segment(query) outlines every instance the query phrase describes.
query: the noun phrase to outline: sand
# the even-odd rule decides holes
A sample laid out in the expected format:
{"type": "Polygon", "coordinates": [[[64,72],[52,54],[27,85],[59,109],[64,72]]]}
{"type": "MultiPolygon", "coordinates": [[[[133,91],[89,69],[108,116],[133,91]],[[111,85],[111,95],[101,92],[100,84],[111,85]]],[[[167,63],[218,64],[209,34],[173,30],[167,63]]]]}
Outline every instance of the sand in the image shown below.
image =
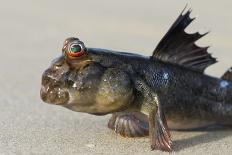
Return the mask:
{"type": "MultiPolygon", "coordinates": [[[[197,30],[204,32],[208,30],[212,31],[208,36],[197,43],[202,46],[211,45],[210,51],[214,56],[218,57],[219,63],[207,69],[206,73],[218,77],[231,65],[232,48],[231,43],[232,34],[231,1],[213,1],[207,0],[203,1],[187,1],[149,0],[145,1],[121,0],[104,0],[92,1],[88,0],[82,1],[77,0],[63,1],[49,1],[45,0],[35,1],[26,0],[16,1],[11,0],[7,1],[2,1],[0,7],[0,40],[1,44],[0,49],[1,54],[0,61],[0,110],[0,154],[69,154],[67,155],[76,154],[86,155],[97,154],[125,154],[142,155],[149,154],[169,154],[158,151],[150,151],[149,142],[148,138],[135,138],[137,139],[123,138],[116,135],[106,127],[109,116],[94,116],[86,114],[73,112],[58,106],[46,104],[41,101],[39,95],[41,75],[43,71],[47,68],[52,60],[60,54],[64,38],[75,36],[84,41],[87,46],[105,48],[124,51],[135,52],[146,55],[150,55],[158,42],[186,4],[187,2],[193,9],[193,15],[198,15],[198,20],[194,22],[187,31],[194,32],[197,30]]],[[[231,154],[232,130],[218,130],[214,131],[197,131],[181,132],[173,131],[171,132],[174,142],[174,152],[171,154],[231,154]]]]}

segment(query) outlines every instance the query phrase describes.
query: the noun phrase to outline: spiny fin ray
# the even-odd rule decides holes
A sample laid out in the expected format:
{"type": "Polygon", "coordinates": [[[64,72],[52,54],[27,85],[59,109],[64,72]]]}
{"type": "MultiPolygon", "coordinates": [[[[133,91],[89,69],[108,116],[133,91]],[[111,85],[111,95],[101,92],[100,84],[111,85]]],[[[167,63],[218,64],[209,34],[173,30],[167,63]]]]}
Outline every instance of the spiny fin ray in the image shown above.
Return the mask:
{"type": "Polygon", "coordinates": [[[190,18],[191,9],[190,11],[189,9],[186,13],[182,13],[186,10],[184,9],[166,34],[159,43],[155,49],[152,56],[153,59],[158,59],[162,61],[180,65],[181,66],[198,71],[203,73],[206,68],[211,65],[217,62],[215,58],[211,56],[211,54],[207,52],[208,47],[199,47],[194,43],[209,32],[202,34],[198,32],[190,34],[186,33],[185,28],[196,18],[190,18]]]}

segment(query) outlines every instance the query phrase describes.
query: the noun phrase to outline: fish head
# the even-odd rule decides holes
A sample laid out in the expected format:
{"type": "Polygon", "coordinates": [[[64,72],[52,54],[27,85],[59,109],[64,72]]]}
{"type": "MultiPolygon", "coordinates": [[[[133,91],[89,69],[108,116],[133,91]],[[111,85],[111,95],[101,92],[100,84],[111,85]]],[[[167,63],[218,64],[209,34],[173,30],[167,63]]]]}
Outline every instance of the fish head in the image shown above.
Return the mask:
{"type": "MultiPolygon", "coordinates": [[[[74,111],[88,113],[98,115],[102,115],[110,113],[121,110],[127,108],[134,99],[132,83],[130,77],[123,70],[115,68],[107,67],[101,64],[101,62],[97,61],[93,54],[87,50],[83,42],[76,38],[67,38],[64,43],[61,56],[53,60],[49,68],[45,70],[42,76],[42,84],[40,94],[42,100],[47,103],[58,105],[65,107],[74,111]]],[[[102,58],[103,59],[107,59],[107,56],[102,58]]]]}
{"type": "Polygon", "coordinates": [[[77,38],[69,38],[64,41],[64,43],[61,56],[60,56],[52,61],[50,66],[43,72],[42,76],[42,80],[40,94],[42,100],[47,103],[59,105],[65,105],[67,106],[75,102],[76,105],[85,106],[90,105],[95,103],[90,97],[86,99],[86,96],[93,96],[97,89],[99,81],[103,72],[102,67],[96,63],[92,63],[92,62],[86,50],[84,43],[77,38]]]}

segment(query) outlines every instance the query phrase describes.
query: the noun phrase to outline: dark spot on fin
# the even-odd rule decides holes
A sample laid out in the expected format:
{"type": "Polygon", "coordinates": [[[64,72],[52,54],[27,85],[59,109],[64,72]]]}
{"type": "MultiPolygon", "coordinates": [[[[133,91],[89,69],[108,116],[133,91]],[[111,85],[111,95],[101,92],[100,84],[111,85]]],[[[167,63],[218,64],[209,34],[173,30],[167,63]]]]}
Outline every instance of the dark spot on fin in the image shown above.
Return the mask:
{"type": "Polygon", "coordinates": [[[139,112],[119,112],[113,114],[108,123],[108,127],[113,130],[118,134],[119,134],[124,137],[141,137],[148,136],[149,132],[149,127],[147,119],[147,116],[139,112]]]}
{"type": "Polygon", "coordinates": [[[225,72],[221,78],[221,79],[226,80],[230,82],[232,82],[232,67],[230,68],[225,72]]]}
{"type": "Polygon", "coordinates": [[[154,141],[153,141],[151,146],[152,150],[160,150],[168,152],[171,152],[172,150],[172,142],[171,137],[168,126],[167,125],[166,119],[162,111],[161,111],[159,107],[158,110],[156,114],[155,121],[155,125],[156,127],[155,132],[155,136],[154,141]]]}
{"type": "Polygon", "coordinates": [[[195,18],[190,18],[191,9],[190,11],[189,9],[186,13],[182,13],[186,10],[184,9],[176,20],[166,34],[159,43],[153,52],[152,58],[161,60],[162,61],[180,65],[200,72],[204,72],[205,69],[209,66],[217,62],[216,59],[211,56],[212,55],[207,52],[208,47],[200,47],[195,44],[196,41],[208,33],[202,34],[198,32],[190,34],[189,34],[184,31],[185,29],[195,18]]]}

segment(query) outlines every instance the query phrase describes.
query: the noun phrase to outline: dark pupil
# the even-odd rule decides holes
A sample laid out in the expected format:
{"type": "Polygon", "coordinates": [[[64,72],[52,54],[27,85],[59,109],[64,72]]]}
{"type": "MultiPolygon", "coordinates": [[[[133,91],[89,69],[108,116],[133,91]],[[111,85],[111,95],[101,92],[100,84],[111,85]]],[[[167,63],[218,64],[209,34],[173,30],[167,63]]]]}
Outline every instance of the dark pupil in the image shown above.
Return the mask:
{"type": "Polygon", "coordinates": [[[71,48],[71,52],[72,52],[76,53],[81,51],[81,49],[80,45],[73,45],[71,48]]]}

